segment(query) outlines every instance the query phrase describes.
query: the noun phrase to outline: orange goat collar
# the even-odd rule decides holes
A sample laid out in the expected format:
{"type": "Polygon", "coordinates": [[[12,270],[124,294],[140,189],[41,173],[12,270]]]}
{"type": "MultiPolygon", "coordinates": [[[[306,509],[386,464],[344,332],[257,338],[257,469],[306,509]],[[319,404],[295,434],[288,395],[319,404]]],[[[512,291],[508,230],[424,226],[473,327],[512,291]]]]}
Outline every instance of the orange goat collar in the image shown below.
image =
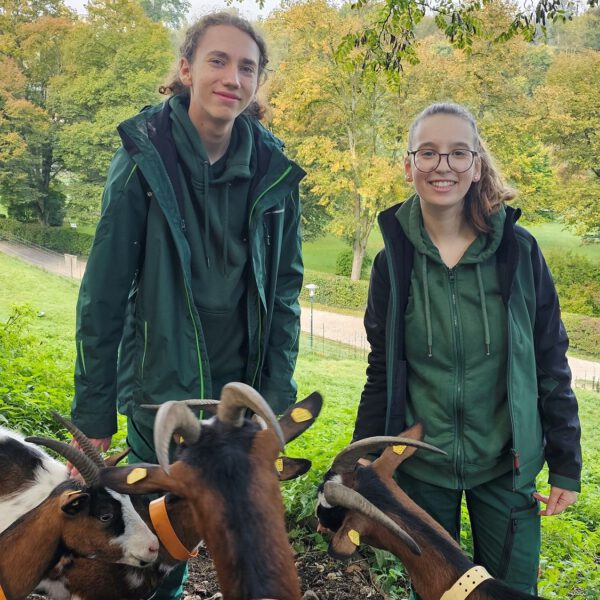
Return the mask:
{"type": "Polygon", "coordinates": [[[492,578],[492,577],[483,566],[474,566],[460,577],[456,583],[448,590],[443,594],[440,600],[465,600],[473,590],[479,586],[484,581],[492,578]]]}
{"type": "Polygon", "coordinates": [[[167,551],[174,559],[182,561],[194,557],[198,555],[198,550],[189,551],[179,539],[173,528],[168,516],[166,504],[166,495],[150,502],[149,511],[152,524],[160,541],[164,546],[167,551]]]}
{"type": "Polygon", "coordinates": [[[0,587],[0,600],[7,600],[7,599],[1,586],[0,587]]]}

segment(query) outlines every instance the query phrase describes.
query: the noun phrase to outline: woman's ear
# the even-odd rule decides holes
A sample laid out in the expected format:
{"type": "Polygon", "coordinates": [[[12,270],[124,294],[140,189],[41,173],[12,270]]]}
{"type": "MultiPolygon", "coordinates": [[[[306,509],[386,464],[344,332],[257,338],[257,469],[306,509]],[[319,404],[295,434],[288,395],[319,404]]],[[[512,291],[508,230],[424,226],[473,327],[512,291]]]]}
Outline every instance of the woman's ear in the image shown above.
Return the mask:
{"type": "Polygon", "coordinates": [[[411,182],[413,181],[412,170],[411,156],[409,155],[405,157],[404,161],[404,165],[406,181],[411,182]]]}
{"type": "Polygon", "coordinates": [[[178,68],[179,72],[179,76],[181,81],[185,86],[190,87],[192,86],[191,66],[189,62],[185,57],[180,57],[178,68]]]}
{"type": "Polygon", "coordinates": [[[474,164],[473,182],[478,182],[481,178],[482,167],[482,163],[481,159],[478,155],[475,159],[474,164]]]}

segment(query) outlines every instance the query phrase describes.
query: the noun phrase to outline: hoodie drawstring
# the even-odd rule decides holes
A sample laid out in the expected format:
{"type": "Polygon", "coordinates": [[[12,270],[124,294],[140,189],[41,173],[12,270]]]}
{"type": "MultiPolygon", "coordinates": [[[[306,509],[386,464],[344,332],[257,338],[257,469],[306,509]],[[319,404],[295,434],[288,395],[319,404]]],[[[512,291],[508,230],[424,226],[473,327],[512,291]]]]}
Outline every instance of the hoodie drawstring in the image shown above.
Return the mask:
{"type": "Polygon", "coordinates": [[[484,328],[484,340],[486,351],[486,355],[489,356],[490,354],[490,334],[487,310],[485,297],[485,293],[481,271],[480,263],[476,263],[476,272],[478,284],[480,299],[482,316],[484,328]]]}
{"type": "Polygon", "coordinates": [[[424,291],[425,311],[426,327],[427,339],[428,353],[427,357],[432,358],[432,331],[430,307],[429,290],[427,272],[427,256],[424,254],[422,264],[422,275],[424,291]]]}
{"type": "Polygon", "coordinates": [[[203,239],[203,244],[207,268],[210,268],[210,259],[208,254],[210,230],[210,215],[208,203],[209,201],[210,184],[209,179],[209,162],[204,160],[203,167],[203,184],[202,189],[204,197],[203,199],[205,218],[204,224],[205,228],[203,239]]]}

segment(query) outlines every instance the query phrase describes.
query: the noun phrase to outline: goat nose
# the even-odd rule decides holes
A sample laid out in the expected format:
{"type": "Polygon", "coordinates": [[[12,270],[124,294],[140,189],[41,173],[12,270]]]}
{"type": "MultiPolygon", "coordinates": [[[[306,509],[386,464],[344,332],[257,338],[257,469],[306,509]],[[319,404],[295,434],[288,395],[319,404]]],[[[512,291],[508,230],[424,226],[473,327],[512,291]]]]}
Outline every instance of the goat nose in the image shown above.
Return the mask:
{"type": "Polygon", "coordinates": [[[158,553],[160,547],[158,541],[155,541],[157,542],[151,544],[148,548],[149,553],[154,554],[154,553],[158,553]]]}

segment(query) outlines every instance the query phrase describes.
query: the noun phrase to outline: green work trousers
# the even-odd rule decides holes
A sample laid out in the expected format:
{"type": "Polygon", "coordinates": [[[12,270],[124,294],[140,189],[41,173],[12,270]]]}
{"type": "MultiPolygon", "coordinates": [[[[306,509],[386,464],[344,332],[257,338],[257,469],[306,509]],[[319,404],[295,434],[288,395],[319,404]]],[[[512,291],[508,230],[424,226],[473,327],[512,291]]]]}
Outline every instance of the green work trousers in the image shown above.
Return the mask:
{"type": "MultiPolygon", "coordinates": [[[[541,532],[538,502],[532,496],[536,489],[534,480],[516,490],[512,490],[513,480],[511,472],[491,481],[467,490],[452,490],[422,482],[397,470],[396,480],[403,490],[446,529],[455,540],[460,541],[461,501],[464,492],[469,515],[474,547],[473,562],[486,568],[491,575],[501,580],[514,589],[532,594],[536,593],[541,540],[541,532]]],[[[410,599],[418,600],[419,596],[413,592],[410,599]]]]}
{"type": "MultiPolygon", "coordinates": [[[[143,462],[156,464],[157,461],[153,445],[153,438],[151,430],[146,430],[141,428],[130,419],[128,419],[127,430],[127,444],[132,449],[128,457],[128,463],[134,463],[143,462]]],[[[183,590],[184,584],[187,579],[188,569],[187,562],[182,562],[171,571],[161,584],[151,600],[180,600],[183,595],[183,590]]]]}

